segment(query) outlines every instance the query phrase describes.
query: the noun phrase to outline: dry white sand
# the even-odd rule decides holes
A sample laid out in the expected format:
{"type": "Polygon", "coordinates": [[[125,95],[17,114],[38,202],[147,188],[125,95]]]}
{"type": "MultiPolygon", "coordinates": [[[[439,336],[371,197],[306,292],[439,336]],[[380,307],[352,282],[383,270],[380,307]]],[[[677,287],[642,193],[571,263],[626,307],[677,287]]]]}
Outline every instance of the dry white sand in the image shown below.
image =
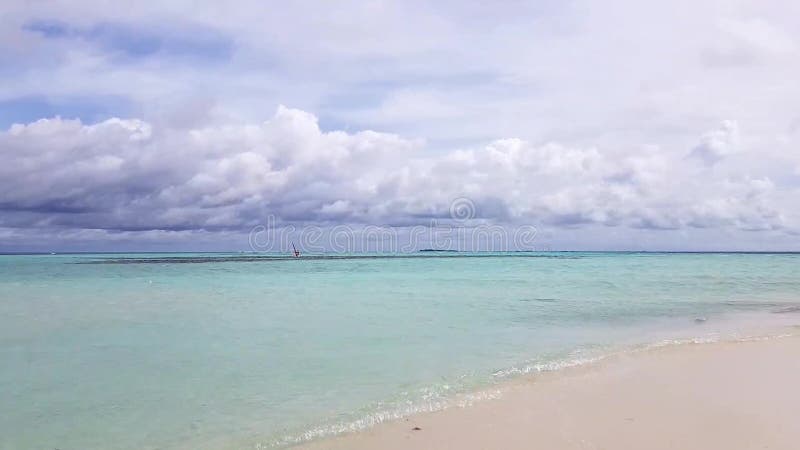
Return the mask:
{"type": "Polygon", "coordinates": [[[511,382],[498,399],[482,401],[468,407],[417,415],[405,420],[383,424],[364,431],[307,444],[299,448],[316,450],[473,449],[500,450],[527,449],[604,449],[613,450],[704,449],[736,450],[741,449],[800,449],[800,337],[785,337],[752,342],[687,345],[615,357],[600,364],[511,382]]]}

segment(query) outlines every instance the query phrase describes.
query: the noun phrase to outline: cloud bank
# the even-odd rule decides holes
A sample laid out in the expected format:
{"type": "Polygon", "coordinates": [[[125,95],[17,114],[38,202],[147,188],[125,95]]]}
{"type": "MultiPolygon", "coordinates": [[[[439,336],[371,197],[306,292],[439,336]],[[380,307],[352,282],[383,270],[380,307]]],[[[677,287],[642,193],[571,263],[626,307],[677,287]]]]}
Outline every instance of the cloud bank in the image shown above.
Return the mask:
{"type": "Polygon", "coordinates": [[[468,198],[475,204],[474,219],[494,223],[539,225],[547,228],[594,226],[673,230],[693,228],[726,228],[735,230],[796,232],[797,223],[785,192],[779,191],[771,177],[740,169],[763,157],[738,149],[738,125],[728,120],[698,137],[694,149],[667,149],[651,146],[624,152],[568,146],[553,142],[539,144],[517,139],[500,139],[479,147],[432,153],[425,142],[377,132],[321,131],[315,115],[281,106],[270,120],[260,123],[184,129],[163,129],[138,119],[111,119],[94,124],[56,118],[14,126],[0,134],[0,149],[4,163],[0,170],[0,226],[9,229],[90,229],[117,232],[187,231],[242,232],[264,223],[266,216],[285,224],[367,224],[408,227],[450,217],[454,198],[468,198]]]}

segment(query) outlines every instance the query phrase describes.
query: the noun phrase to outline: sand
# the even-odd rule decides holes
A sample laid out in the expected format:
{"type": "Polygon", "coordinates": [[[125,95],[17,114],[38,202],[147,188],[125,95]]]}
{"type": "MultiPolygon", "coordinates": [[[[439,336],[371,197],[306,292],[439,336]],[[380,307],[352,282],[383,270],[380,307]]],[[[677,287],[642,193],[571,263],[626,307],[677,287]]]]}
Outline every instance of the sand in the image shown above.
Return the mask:
{"type": "Polygon", "coordinates": [[[590,366],[516,380],[503,387],[501,398],[477,402],[471,406],[418,415],[400,421],[385,423],[362,432],[344,435],[304,445],[298,448],[320,450],[433,449],[490,450],[537,449],[637,449],[704,449],[736,450],[741,449],[800,449],[800,336],[745,342],[686,345],[617,356],[590,366]]]}

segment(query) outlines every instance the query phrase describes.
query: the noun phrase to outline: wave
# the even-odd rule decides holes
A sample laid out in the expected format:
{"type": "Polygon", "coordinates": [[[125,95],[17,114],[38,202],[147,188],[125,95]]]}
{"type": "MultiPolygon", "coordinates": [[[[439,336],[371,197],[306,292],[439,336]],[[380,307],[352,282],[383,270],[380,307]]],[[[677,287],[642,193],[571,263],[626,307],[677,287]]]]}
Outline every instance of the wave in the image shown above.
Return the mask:
{"type": "Polygon", "coordinates": [[[468,407],[478,402],[500,398],[512,382],[537,374],[554,373],[564,370],[597,364],[604,361],[622,356],[650,352],[672,347],[691,345],[704,345],[724,342],[735,343],[754,342],[792,337],[800,334],[800,327],[790,333],[784,330],[763,334],[724,335],[717,332],[695,337],[666,339],[619,348],[610,347],[590,349],[576,349],[565,357],[549,359],[541,358],[492,372],[490,376],[476,383],[467,381],[470,377],[464,377],[459,381],[421,388],[416,394],[406,392],[402,394],[403,399],[378,403],[355,414],[355,418],[321,424],[293,434],[288,434],[271,441],[257,444],[256,450],[283,448],[342,434],[358,432],[386,422],[401,420],[418,414],[431,413],[448,409],[468,407]]]}

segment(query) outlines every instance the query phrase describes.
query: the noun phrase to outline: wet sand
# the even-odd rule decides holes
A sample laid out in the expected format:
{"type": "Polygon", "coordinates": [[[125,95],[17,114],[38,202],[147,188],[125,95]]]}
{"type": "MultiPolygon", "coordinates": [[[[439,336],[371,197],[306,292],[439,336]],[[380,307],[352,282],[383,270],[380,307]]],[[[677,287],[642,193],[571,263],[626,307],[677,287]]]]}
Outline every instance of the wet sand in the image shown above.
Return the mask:
{"type": "Polygon", "coordinates": [[[704,449],[778,449],[795,450],[800,448],[800,337],[795,336],[745,342],[685,345],[616,356],[589,366],[516,380],[503,386],[500,398],[482,401],[471,406],[417,415],[403,420],[382,424],[362,432],[344,435],[296,447],[309,450],[444,449],[479,450],[548,449],[604,449],[615,450],[704,449]]]}

